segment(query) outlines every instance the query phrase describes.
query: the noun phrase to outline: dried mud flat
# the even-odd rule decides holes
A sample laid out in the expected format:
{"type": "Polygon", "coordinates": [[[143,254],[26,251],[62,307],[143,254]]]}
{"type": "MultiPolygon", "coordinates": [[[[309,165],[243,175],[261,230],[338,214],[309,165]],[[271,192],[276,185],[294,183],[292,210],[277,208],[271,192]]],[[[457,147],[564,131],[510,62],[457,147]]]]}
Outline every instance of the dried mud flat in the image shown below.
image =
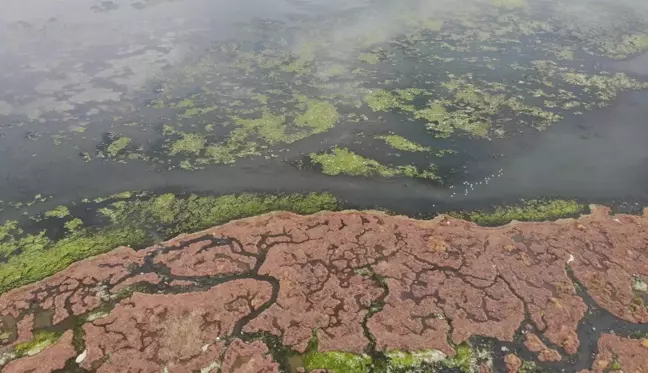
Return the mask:
{"type": "Polygon", "coordinates": [[[483,228],[472,223],[443,216],[426,222],[374,212],[339,212],[302,216],[289,213],[277,213],[241,220],[190,235],[183,235],[162,244],[138,251],[125,247],[77,263],[50,278],[0,295],[0,362],[4,373],[72,371],[113,372],[279,372],[288,368],[284,351],[306,352],[315,334],[319,352],[338,351],[375,356],[391,351],[438,351],[452,358],[460,344],[478,339],[491,341],[492,359],[473,368],[477,372],[522,371],[525,359],[553,371],[648,373],[648,310],[646,303],[648,276],[648,216],[611,215],[607,208],[593,207],[591,215],[554,222],[514,223],[498,228],[483,228]]]}

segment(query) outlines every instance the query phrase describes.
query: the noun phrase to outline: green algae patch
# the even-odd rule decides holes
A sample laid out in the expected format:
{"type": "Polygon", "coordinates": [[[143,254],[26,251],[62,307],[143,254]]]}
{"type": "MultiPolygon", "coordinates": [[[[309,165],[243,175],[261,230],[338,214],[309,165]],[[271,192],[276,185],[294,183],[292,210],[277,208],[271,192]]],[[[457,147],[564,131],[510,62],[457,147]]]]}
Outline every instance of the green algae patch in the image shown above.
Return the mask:
{"type": "Polygon", "coordinates": [[[519,205],[507,206],[499,206],[490,211],[479,211],[455,213],[451,213],[450,215],[471,221],[483,226],[496,226],[506,224],[514,220],[521,221],[543,221],[576,216],[587,211],[587,207],[579,202],[571,200],[530,200],[519,205]]]}
{"type": "Polygon", "coordinates": [[[364,95],[364,100],[367,104],[374,112],[383,111],[389,111],[395,109],[399,109],[409,113],[415,110],[415,108],[410,102],[423,95],[427,95],[430,93],[420,88],[409,88],[407,89],[398,89],[391,91],[383,89],[375,89],[364,95]]]}
{"type": "Polygon", "coordinates": [[[37,354],[56,342],[59,338],[60,334],[52,332],[46,331],[39,331],[36,332],[32,341],[22,343],[15,346],[14,351],[17,355],[26,356],[24,355],[31,356],[37,354]]]}
{"type": "Polygon", "coordinates": [[[471,373],[472,368],[475,364],[475,358],[473,350],[469,345],[464,343],[460,345],[455,348],[456,353],[453,357],[443,361],[444,365],[450,368],[455,368],[459,369],[463,372],[467,373],[471,373]]]}
{"type": "Polygon", "coordinates": [[[84,226],[82,219],[66,216],[66,223],[57,217],[49,217],[66,229],[66,234],[59,238],[50,238],[47,230],[27,234],[17,221],[7,221],[0,228],[0,261],[4,262],[0,268],[0,293],[40,280],[66,268],[73,262],[106,252],[123,245],[137,248],[152,244],[156,240],[169,238],[184,232],[190,232],[225,223],[231,220],[280,210],[304,214],[310,214],[324,210],[336,210],[338,205],[335,196],[323,193],[273,195],[248,194],[215,196],[179,196],[172,194],[149,196],[128,200],[115,198],[101,201],[102,207],[96,210],[100,221],[104,221],[103,226],[92,227],[84,226]]]}
{"type": "Polygon", "coordinates": [[[421,145],[411,141],[401,136],[393,134],[389,134],[387,135],[379,135],[375,137],[375,138],[383,141],[391,147],[395,149],[404,151],[413,152],[424,152],[431,151],[431,148],[427,147],[421,145]]]}
{"type": "Polygon", "coordinates": [[[380,58],[377,54],[373,53],[362,53],[358,56],[358,60],[365,63],[374,65],[379,63],[380,62],[380,58]]]}
{"type": "Polygon", "coordinates": [[[345,352],[331,351],[333,352],[321,352],[314,351],[306,353],[303,360],[304,366],[309,372],[316,369],[324,369],[336,373],[368,373],[372,364],[372,359],[366,355],[361,355],[345,352]]]}
{"type": "Polygon", "coordinates": [[[385,354],[389,361],[389,366],[400,370],[410,368],[416,368],[424,364],[432,364],[444,361],[447,357],[443,352],[436,350],[421,350],[417,351],[408,352],[398,351],[390,351],[385,354]]]}
{"type": "Polygon", "coordinates": [[[204,149],[205,143],[205,139],[202,135],[194,133],[184,133],[182,138],[173,142],[170,147],[169,154],[172,155],[176,155],[182,153],[187,153],[197,155],[204,149]]]}
{"type": "Polygon", "coordinates": [[[344,148],[334,147],[330,153],[314,153],[310,154],[310,158],[311,162],[320,166],[323,174],[334,176],[338,175],[363,176],[377,176],[388,177],[403,176],[437,180],[438,178],[433,167],[429,170],[420,170],[416,167],[412,165],[398,166],[386,166],[379,163],[378,161],[364,157],[344,148]]]}
{"type": "Polygon", "coordinates": [[[310,129],[312,134],[316,134],[325,132],[335,126],[339,119],[339,114],[335,106],[325,101],[311,100],[306,100],[304,103],[307,107],[306,111],[295,118],[296,125],[300,127],[306,127],[310,129]]]}
{"type": "Polygon", "coordinates": [[[346,149],[336,147],[329,153],[318,154],[314,153],[310,155],[311,161],[320,165],[324,174],[335,176],[342,174],[354,176],[370,176],[374,175],[389,176],[394,176],[388,167],[386,167],[374,160],[363,157],[346,149]]]}
{"type": "Polygon", "coordinates": [[[111,142],[106,149],[107,154],[110,156],[115,157],[125,150],[127,146],[131,143],[131,139],[127,137],[119,137],[111,142]]]}
{"type": "Polygon", "coordinates": [[[45,218],[46,217],[50,217],[63,218],[69,215],[70,213],[69,209],[65,206],[57,206],[57,207],[51,210],[44,213],[45,218]]]}
{"type": "Polygon", "coordinates": [[[593,49],[599,54],[605,56],[615,59],[624,59],[642,52],[648,50],[648,33],[633,33],[627,34],[619,38],[603,38],[600,40],[595,40],[593,49]]]}
{"type": "Polygon", "coordinates": [[[497,7],[499,7],[509,9],[523,8],[527,6],[527,4],[526,0],[490,0],[491,4],[497,7]]]}

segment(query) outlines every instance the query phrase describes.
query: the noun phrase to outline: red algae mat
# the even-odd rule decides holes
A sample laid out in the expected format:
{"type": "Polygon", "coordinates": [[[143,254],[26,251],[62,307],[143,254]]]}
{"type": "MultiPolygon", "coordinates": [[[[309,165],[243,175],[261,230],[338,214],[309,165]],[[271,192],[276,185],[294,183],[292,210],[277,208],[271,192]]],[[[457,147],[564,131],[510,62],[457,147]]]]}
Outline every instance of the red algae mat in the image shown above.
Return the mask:
{"type": "Polygon", "coordinates": [[[648,372],[648,340],[602,330],[595,333],[581,333],[579,327],[594,308],[626,326],[624,330],[644,330],[648,320],[644,286],[648,281],[648,217],[610,214],[607,208],[595,207],[591,215],[554,222],[514,223],[498,228],[487,228],[444,216],[426,222],[374,212],[340,212],[301,216],[289,213],[276,213],[233,222],[138,251],[125,247],[74,264],[50,278],[0,295],[1,355],[7,357],[2,372],[46,373],[71,370],[101,372],[279,372],[280,366],[260,335],[273,335],[291,350],[304,353],[316,329],[319,350],[352,352],[437,349],[452,357],[456,345],[474,338],[484,338],[511,345],[518,340],[519,349],[503,348],[492,367],[481,370],[517,372],[522,366],[520,352],[543,364],[562,364],[580,354],[588,366],[582,372],[607,372],[622,369],[626,373],[648,372]],[[30,355],[11,355],[15,347],[37,338],[39,330],[49,330],[61,335],[56,342],[30,355]],[[595,340],[583,340],[583,335],[595,336],[595,340]]]}

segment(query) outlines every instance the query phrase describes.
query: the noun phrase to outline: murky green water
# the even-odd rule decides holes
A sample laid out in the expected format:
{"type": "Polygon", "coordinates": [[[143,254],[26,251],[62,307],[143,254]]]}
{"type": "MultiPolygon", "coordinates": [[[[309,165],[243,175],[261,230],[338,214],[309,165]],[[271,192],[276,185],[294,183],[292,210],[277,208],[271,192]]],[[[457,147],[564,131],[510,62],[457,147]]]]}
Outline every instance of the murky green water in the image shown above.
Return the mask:
{"type": "Polygon", "coordinates": [[[648,40],[648,6],[636,2],[500,0],[468,1],[281,1],[130,0],[83,2],[72,0],[54,3],[30,0],[4,5],[0,20],[0,177],[0,194],[6,218],[20,213],[6,206],[31,202],[37,194],[47,198],[42,208],[133,190],[211,193],[328,191],[356,206],[378,206],[405,212],[430,212],[487,205],[492,202],[544,197],[580,198],[586,201],[644,203],[648,199],[645,167],[648,111],[648,72],[643,66],[648,40]]]}

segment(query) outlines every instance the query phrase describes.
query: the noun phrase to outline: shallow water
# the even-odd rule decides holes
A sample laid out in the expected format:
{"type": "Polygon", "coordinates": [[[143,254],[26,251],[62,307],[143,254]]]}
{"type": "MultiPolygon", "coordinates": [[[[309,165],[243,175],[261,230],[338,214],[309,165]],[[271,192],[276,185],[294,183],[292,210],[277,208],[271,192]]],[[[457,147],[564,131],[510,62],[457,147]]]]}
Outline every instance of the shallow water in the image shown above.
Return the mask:
{"type": "MultiPolygon", "coordinates": [[[[414,40],[415,52],[409,55],[395,42],[406,30],[400,21],[416,12],[428,16],[447,9],[449,2],[314,1],[130,0],[85,2],[29,0],[5,4],[0,15],[0,136],[0,200],[7,202],[29,201],[37,194],[52,196],[51,206],[128,190],[191,191],[220,194],[248,191],[278,192],[329,191],[355,207],[377,206],[408,213],[458,209],[521,198],[562,197],[601,202],[627,200],[644,204],[648,201],[648,176],[644,170],[648,153],[648,92],[640,91],[621,93],[604,108],[585,111],[582,115],[567,115],[542,132],[522,126],[501,138],[479,139],[458,132],[446,139],[434,138],[421,120],[413,120],[397,110],[375,113],[365,107],[356,110],[368,120],[345,124],[346,114],[356,109],[344,107],[363,88],[438,87],[437,78],[453,68],[452,74],[469,73],[494,82],[518,84],[515,95],[526,98],[529,92],[517,71],[498,68],[516,63],[524,65],[539,58],[538,52],[514,43],[496,51],[445,51],[439,58],[474,55],[482,61],[477,64],[448,61],[433,63],[424,43],[414,40]],[[225,41],[246,45],[252,53],[281,50],[295,52],[307,37],[323,43],[315,48],[325,65],[335,61],[370,71],[375,66],[356,62],[356,36],[375,37],[381,59],[369,81],[352,74],[292,86],[290,92],[323,98],[350,89],[352,93],[332,100],[343,117],[335,127],[274,148],[255,157],[243,157],[228,165],[208,164],[199,168],[191,152],[169,155],[169,137],[160,130],[165,123],[182,123],[175,128],[186,132],[215,122],[214,142],[225,140],[232,121],[219,112],[184,119],[168,108],[152,110],[150,101],[168,96],[176,103],[214,82],[225,57],[221,52],[225,41]],[[324,152],[336,144],[388,165],[437,165],[442,181],[403,177],[322,175],[317,166],[296,167],[312,152],[324,152]],[[394,151],[372,137],[391,131],[429,147],[455,150],[457,154],[437,159],[429,155],[394,151]],[[108,132],[132,138],[130,153],[147,159],[105,156],[108,132]],[[178,75],[186,78],[189,70],[199,78],[176,85],[178,75]],[[181,169],[182,161],[190,162],[192,170],[181,169]],[[138,121],[141,126],[128,126],[129,121],[138,121]],[[493,70],[488,66],[487,59],[492,58],[493,70]]],[[[258,91],[268,77],[258,70],[230,75],[224,68],[217,104],[250,98],[247,92],[258,91]]],[[[596,73],[604,68],[626,72],[641,79],[644,55],[618,63],[604,57],[579,54],[577,61],[564,61],[564,65],[596,73]]],[[[284,70],[272,84],[280,86],[303,78],[286,75],[284,70]]],[[[275,112],[285,112],[286,100],[272,98],[268,106],[275,112]]],[[[633,16],[644,22],[643,8],[633,16]]],[[[529,1],[528,7],[546,3],[529,1]]]]}

